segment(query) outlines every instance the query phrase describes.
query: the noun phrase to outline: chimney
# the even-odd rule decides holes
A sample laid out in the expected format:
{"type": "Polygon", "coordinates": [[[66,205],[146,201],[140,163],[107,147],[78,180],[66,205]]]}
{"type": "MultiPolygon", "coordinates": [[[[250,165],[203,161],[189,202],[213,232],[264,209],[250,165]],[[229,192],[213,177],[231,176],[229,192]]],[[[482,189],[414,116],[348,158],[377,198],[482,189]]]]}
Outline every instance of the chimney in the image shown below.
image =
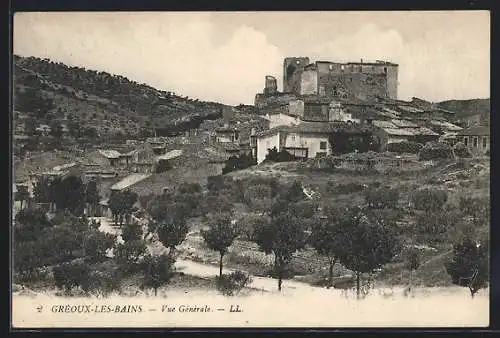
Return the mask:
{"type": "Polygon", "coordinates": [[[361,57],[360,63],[363,63],[363,59],[361,57]]]}

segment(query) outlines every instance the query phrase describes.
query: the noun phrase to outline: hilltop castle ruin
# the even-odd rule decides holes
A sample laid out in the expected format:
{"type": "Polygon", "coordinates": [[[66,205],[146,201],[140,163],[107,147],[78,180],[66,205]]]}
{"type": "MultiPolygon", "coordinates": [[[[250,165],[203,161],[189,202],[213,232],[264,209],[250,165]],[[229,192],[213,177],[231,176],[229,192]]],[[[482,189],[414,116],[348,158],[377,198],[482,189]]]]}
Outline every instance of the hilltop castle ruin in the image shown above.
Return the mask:
{"type": "Polygon", "coordinates": [[[350,62],[344,63],[325,61],[318,61],[311,63],[309,57],[286,57],[283,63],[283,92],[278,92],[276,78],[270,75],[266,76],[263,93],[256,94],[255,105],[258,106],[273,98],[282,97],[285,101],[292,97],[316,96],[320,98],[331,99],[337,98],[348,99],[369,100],[378,97],[397,99],[398,83],[398,65],[393,63],[384,61],[366,62],[350,62]]]}

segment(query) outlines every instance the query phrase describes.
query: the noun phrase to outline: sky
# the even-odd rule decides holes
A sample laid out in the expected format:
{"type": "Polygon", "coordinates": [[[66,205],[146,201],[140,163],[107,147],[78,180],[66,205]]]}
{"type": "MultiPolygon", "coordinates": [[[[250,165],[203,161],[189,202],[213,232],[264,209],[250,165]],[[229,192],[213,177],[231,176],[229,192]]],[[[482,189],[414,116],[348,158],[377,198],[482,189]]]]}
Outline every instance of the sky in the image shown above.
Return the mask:
{"type": "Polygon", "coordinates": [[[452,99],[490,98],[490,16],[488,11],[481,11],[327,12],[74,12],[16,13],[13,22],[13,54],[46,58],[69,65],[125,76],[132,80],[184,96],[234,105],[241,104],[253,104],[255,94],[263,91],[265,75],[274,75],[278,81],[278,90],[282,90],[283,59],[288,56],[308,56],[312,61],[359,61],[386,60],[399,64],[399,79],[398,98],[404,100],[417,97],[433,101],[452,99]]]}

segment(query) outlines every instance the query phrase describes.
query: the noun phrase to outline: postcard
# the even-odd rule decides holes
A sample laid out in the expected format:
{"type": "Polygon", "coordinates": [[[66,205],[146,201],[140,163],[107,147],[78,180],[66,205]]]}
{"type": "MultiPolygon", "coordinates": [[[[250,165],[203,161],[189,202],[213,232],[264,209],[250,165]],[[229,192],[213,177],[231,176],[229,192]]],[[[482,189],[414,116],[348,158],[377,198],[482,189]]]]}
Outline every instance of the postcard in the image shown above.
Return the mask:
{"type": "Polygon", "coordinates": [[[490,190],[490,17],[489,11],[313,11],[309,12],[20,12],[13,15],[12,108],[12,148],[11,305],[13,328],[252,328],[485,327],[489,326],[490,190]]]}

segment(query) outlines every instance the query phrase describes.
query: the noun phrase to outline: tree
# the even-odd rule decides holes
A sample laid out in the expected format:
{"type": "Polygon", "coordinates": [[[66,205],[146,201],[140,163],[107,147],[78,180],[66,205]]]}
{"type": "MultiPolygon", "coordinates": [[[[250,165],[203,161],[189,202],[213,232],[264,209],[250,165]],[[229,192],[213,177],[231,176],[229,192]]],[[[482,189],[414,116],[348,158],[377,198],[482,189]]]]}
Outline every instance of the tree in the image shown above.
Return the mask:
{"type": "Polygon", "coordinates": [[[135,222],[127,222],[122,229],[122,233],[121,235],[124,242],[132,241],[137,240],[141,240],[142,238],[143,233],[141,225],[135,222]]]}
{"type": "Polygon", "coordinates": [[[444,142],[437,142],[433,141],[435,142],[430,142],[426,143],[419,153],[419,161],[435,160],[448,159],[453,159],[454,155],[453,152],[453,148],[448,144],[444,142]]]}
{"type": "Polygon", "coordinates": [[[357,207],[353,207],[340,214],[339,224],[339,233],[343,235],[339,240],[343,243],[336,255],[341,263],[347,268],[355,272],[356,278],[356,288],[358,299],[360,295],[360,278],[362,273],[371,273],[385,264],[391,261],[395,255],[399,250],[399,244],[396,236],[393,231],[394,227],[376,218],[373,213],[366,212],[361,208],[357,207]]]}
{"type": "Polygon", "coordinates": [[[94,230],[87,233],[84,239],[83,246],[85,250],[86,255],[90,258],[91,262],[98,262],[102,260],[106,257],[106,252],[113,247],[116,240],[116,236],[112,234],[94,230]]]}
{"type": "Polygon", "coordinates": [[[298,181],[294,181],[290,187],[286,190],[280,198],[289,202],[290,203],[294,203],[299,202],[307,198],[303,190],[302,184],[298,181]]]}
{"type": "Polygon", "coordinates": [[[314,225],[312,231],[310,242],[313,248],[321,255],[327,257],[329,263],[328,288],[333,287],[333,268],[337,260],[336,254],[340,251],[343,244],[342,240],[343,240],[342,234],[339,233],[339,227],[338,225],[340,212],[335,210],[330,210],[326,219],[318,219],[314,225]]]}
{"type": "Polygon", "coordinates": [[[416,220],[415,229],[423,241],[434,243],[442,242],[446,239],[445,235],[458,224],[461,220],[462,215],[456,210],[452,208],[447,208],[439,212],[427,212],[417,215],[416,220]]]}
{"type": "Polygon", "coordinates": [[[73,289],[81,286],[88,282],[87,281],[90,275],[90,267],[85,262],[81,261],[76,261],[62,264],[53,268],[53,272],[55,283],[57,288],[65,290],[66,293],[68,293],[73,289]]]}
{"type": "Polygon", "coordinates": [[[202,202],[202,210],[205,215],[209,214],[226,213],[231,213],[233,210],[233,205],[225,195],[215,196],[217,195],[208,195],[202,202]]]}
{"type": "Polygon", "coordinates": [[[109,206],[114,218],[115,225],[119,222],[120,227],[122,227],[124,219],[131,215],[133,210],[133,206],[136,202],[138,198],[137,194],[127,189],[123,191],[112,191],[109,201],[109,206]]]}
{"type": "Polygon", "coordinates": [[[413,273],[416,269],[417,270],[420,265],[420,252],[417,248],[413,247],[410,247],[405,250],[404,254],[405,258],[405,266],[409,271],[409,286],[408,290],[411,294],[412,289],[413,273]]]}
{"type": "Polygon", "coordinates": [[[158,237],[160,241],[165,247],[169,249],[169,255],[173,257],[176,247],[182,243],[186,238],[189,228],[185,218],[181,216],[177,218],[173,208],[172,208],[170,212],[161,220],[158,222],[157,229],[158,237]]]}
{"type": "Polygon", "coordinates": [[[274,267],[278,277],[278,290],[281,291],[282,281],[284,270],[292,258],[292,254],[305,247],[306,236],[301,222],[288,211],[286,211],[276,216],[272,217],[270,222],[256,229],[254,237],[255,242],[259,245],[260,250],[268,254],[273,253],[275,258],[274,267]]]}
{"type": "Polygon", "coordinates": [[[243,194],[244,198],[245,204],[254,210],[260,213],[263,213],[267,211],[272,203],[272,192],[270,187],[262,184],[257,185],[253,185],[244,190],[243,194]]]}
{"type": "Polygon", "coordinates": [[[175,260],[169,255],[163,254],[159,256],[146,255],[142,263],[142,267],[144,275],[143,286],[153,288],[155,296],[157,295],[157,289],[161,286],[169,282],[173,275],[173,267],[175,260]]]}
{"type": "Polygon", "coordinates": [[[223,256],[227,253],[228,249],[233,243],[239,233],[239,229],[235,222],[234,223],[230,214],[216,214],[209,222],[209,229],[200,231],[205,242],[210,249],[218,252],[220,256],[219,263],[219,268],[220,270],[219,277],[222,277],[223,261],[223,256]]]}
{"type": "Polygon", "coordinates": [[[20,203],[20,208],[23,209],[23,202],[28,201],[30,197],[29,190],[28,192],[28,187],[25,185],[17,185],[16,187],[17,189],[15,190],[17,190],[14,197],[15,201],[19,201],[20,203]]]}
{"type": "Polygon", "coordinates": [[[55,120],[52,120],[50,126],[51,130],[50,131],[50,135],[57,139],[61,139],[63,135],[63,131],[62,126],[59,121],[55,120]]]}
{"type": "Polygon", "coordinates": [[[85,203],[85,186],[83,182],[79,176],[71,175],[66,177],[61,180],[55,180],[53,184],[54,184],[54,198],[57,209],[62,210],[67,210],[74,214],[74,215],[79,216],[83,214],[85,203]]]}
{"type": "Polygon", "coordinates": [[[24,134],[28,135],[29,136],[33,136],[35,133],[36,126],[35,125],[35,119],[31,117],[29,117],[25,119],[24,124],[24,134]]]}
{"type": "Polygon", "coordinates": [[[250,214],[246,215],[238,220],[240,232],[240,234],[244,240],[250,241],[254,241],[254,237],[257,228],[261,227],[267,223],[271,221],[268,215],[262,215],[250,214]]]}
{"type": "Polygon", "coordinates": [[[86,202],[91,208],[91,212],[88,214],[95,215],[97,207],[99,203],[99,193],[97,187],[97,182],[94,180],[92,180],[87,183],[86,188],[86,202]]]}
{"type": "Polygon", "coordinates": [[[137,264],[144,256],[147,252],[147,248],[145,242],[142,240],[127,241],[129,242],[119,243],[115,244],[114,251],[115,256],[118,263],[132,270],[137,264]]]}
{"type": "Polygon", "coordinates": [[[44,229],[48,228],[53,226],[53,224],[48,218],[46,214],[42,209],[29,207],[21,210],[17,213],[15,217],[14,230],[14,235],[15,241],[21,241],[25,242],[35,240],[39,237],[44,229]]]}
{"type": "Polygon", "coordinates": [[[490,204],[489,197],[483,198],[464,196],[462,196],[459,201],[459,209],[462,211],[464,215],[470,217],[472,224],[476,227],[489,226],[490,222],[490,204]]]}
{"type": "Polygon", "coordinates": [[[33,185],[33,193],[35,202],[40,203],[49,203],[50,208],[52,211],[52,206],[55,202],[55,186],[59,180],[59,179],[50,180],[45,178],[39,178],[33,185]]]}
{"type": "Polygon", "coordinates": [[[448,198],[448,194],[446,190],[441,190],[429,188],[425,188],[416,191],[411,197],[412,202],[416,210],[421,210],[427,212],[435,212],[440,211],[446,202],[448,198]]]}
{"type": "Polygon", "coordinates": [[[446,271],[451,276],[453,284],[469,288],[472,299],[479,290],[488,286],[489,282],[489,240],[477,241],[469,237],[459,242],[454,244],[453,255],[451,260],[445,264],[446,271]]]}

